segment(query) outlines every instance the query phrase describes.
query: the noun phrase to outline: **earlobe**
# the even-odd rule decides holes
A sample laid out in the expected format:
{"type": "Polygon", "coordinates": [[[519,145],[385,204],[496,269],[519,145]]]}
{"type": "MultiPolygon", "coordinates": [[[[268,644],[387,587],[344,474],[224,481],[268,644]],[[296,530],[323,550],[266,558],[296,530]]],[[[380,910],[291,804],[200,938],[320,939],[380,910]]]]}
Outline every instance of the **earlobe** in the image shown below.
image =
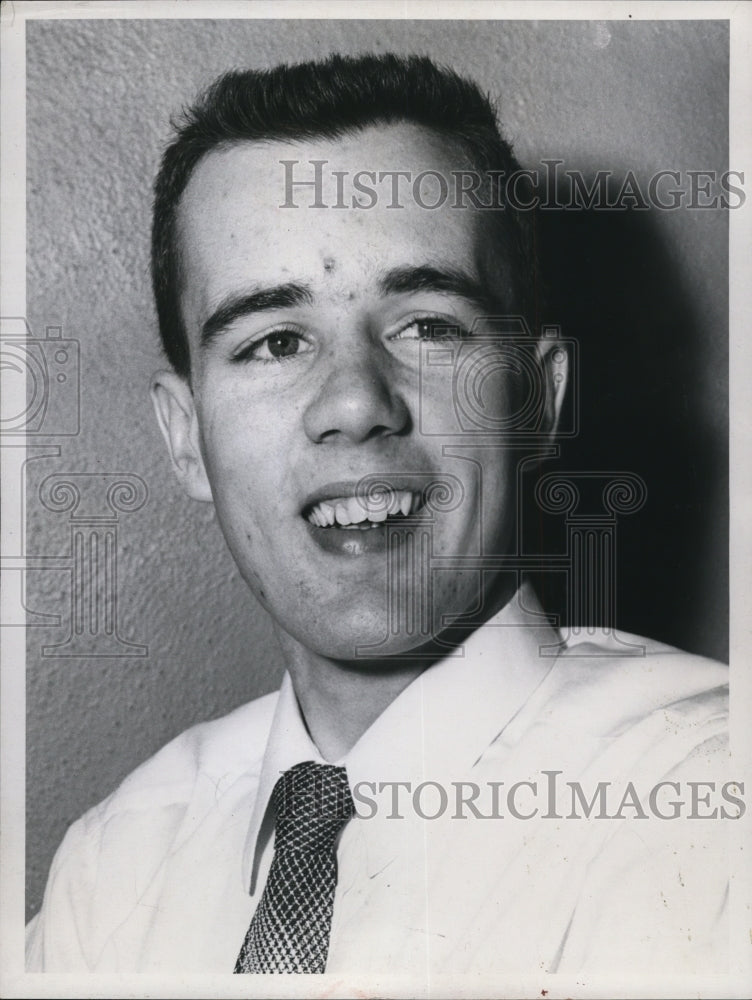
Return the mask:
{"type": "Polygon", "coordinates": [[[542,375],[544,380],[545,402],[544,406],[543,427],[550,437],[555,437],[558,426],[569,377],[569,358],[567,350],[559,341],[542,339],[538,343],[538,348],[542,375]]]}
{"type": "Polygon", "coordinates": [[[185,492],[194,499],[208,502],[213,499],[200,447],[195,401],[189,382],[171,371],[159,371],[152,377],[151,394],[158,423],[167,446],[173,468],[185,492]]]}

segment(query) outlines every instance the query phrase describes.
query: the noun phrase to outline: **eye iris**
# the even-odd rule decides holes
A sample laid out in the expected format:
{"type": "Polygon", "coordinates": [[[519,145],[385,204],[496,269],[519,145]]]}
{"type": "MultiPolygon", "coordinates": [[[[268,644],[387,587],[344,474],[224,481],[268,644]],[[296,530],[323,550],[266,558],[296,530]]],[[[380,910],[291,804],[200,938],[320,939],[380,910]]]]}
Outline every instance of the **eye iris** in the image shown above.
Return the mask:
{"type": "Polygon", "coordinates": [[[288,357],[297,353],[299,345],[298,339],[295,335],[287,333],[277,333],[269,336],[267,342],[268,350],[273,357],[278,358],[288,357]]]}
{"type": "Polygon", "coordinates": [[[460,328],[449,323],[448,321],[434,318],[428,318],[426,319],[418,320],[415,325],[419,339],[426,340],[442,340],[454,337],[460,336],[461,332],[460,328]]]}

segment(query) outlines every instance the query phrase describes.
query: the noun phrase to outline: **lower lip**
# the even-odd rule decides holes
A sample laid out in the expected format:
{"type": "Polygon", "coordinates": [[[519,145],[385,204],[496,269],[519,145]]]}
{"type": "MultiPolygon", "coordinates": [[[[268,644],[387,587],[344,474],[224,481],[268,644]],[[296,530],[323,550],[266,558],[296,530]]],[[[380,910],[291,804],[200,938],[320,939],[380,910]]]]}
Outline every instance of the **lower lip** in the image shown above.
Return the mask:
{"type": "Polygon", "coordinates": [[[403,522],[385,522],[374,527],[349,529],[335,526],[321,528],[306,521],[306,525],[313,540],[326,552],[350,558],[356,558],[369,554],[386,552],[388,538],[395,544],[402,544],[410,533],[417,526],[414,518],[403,522]]]}

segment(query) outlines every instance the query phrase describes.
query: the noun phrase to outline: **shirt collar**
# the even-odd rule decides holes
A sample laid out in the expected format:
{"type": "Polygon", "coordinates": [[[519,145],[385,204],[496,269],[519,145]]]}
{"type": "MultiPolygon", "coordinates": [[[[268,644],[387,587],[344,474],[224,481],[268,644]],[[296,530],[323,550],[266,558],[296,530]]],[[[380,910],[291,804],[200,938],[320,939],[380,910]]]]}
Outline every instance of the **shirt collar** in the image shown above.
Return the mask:
{"type": "MultiPolygon", "coordinates": [[[[527,700],[553,666],[554,656],[541,654],[541,646],[555,646],[557,637],[531,588],[524,584],[498,614],[472,633],[461,647],[427,669],[403,690],[356,743],[340,763],[346,767],[351,788],[360,782],[444,780],[467,773],[527,700]]],[[[284,771],[305,760],[325,763],[308,732],[288,673],[283,680],[261,770],[259,786],[246,841],[243,863],[244,884],[254,893],[260,855],[275,825],[268,806],[275,784],[284,771]]]]}
{"type": "Polygon", "coordinates": [[[246,840],[243,863],[243,882],[253,892],[262,850],[270,835],[274,824],[268,805],[274,788],[282,773],[303,761],[312,760],[319,763],[325,763],[308,732],[293,687],[289,673],[285,673],[282,683],[261,769],[257,795],[246,840]]]}

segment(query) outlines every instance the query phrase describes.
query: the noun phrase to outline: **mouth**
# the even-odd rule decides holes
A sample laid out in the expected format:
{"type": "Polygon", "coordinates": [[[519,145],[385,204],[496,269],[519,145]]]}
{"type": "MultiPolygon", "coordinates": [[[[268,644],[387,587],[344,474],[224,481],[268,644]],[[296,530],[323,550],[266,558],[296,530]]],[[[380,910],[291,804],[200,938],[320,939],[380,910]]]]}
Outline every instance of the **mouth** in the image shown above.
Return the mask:
{"type": "Polygon", "coordinates": [[[425,507],[425,492],[423,488],[397,488],[385,482],[370,484],[364,490],[362,482],[330,484],[309,497],[301,512],[311,537],[326,552],[351,558],[385,551],[388,537],[400,544],[406,539],[410,527],[415,527],[416,517],[425,507]],[[403,527],[403,531],[387,530],[403,527]]]}
{"type": "Polygon", "coordinates": [[[333,496],[306,505],[303,514],[309,524],[322,529],[337,528],[363,531],[383,527],[387,522],[398,523],[411,515],[418,513],[424,505],[424,499],[422,491],[383,488],[385,489],[362,494],[333,496]]]}

